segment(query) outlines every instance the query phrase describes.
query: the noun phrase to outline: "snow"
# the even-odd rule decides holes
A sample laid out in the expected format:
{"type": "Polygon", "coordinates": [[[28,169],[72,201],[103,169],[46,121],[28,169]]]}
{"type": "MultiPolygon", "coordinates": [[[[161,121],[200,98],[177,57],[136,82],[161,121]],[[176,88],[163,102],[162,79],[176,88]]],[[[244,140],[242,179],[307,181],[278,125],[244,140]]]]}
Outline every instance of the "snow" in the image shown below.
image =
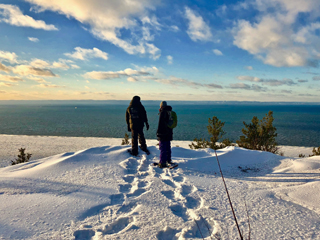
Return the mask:
{"type": "MultiPolygon", "coordinates": [[[[121,146],[121,139],[23,136],[1,135],[1,160],[6,160],[21,147],[26,147],[26,151],[34,154],[30,162],[0,168],[0,239],[167,239],[240,239],[238,235],[220,174],[214,150],[209,149],[191,150],[187,141],[172,141],[172,160],[180,164],[178,168],[169,170],[151,166],[151,163],[159,161],[159,152],[156,140],[147,140],[150,156],[141,151],[138,157],[131,156],[126,150],[131,146],[121,146]]],[[[251,239],[320,239],[320,182],[320,156],[298,158],[300,152],[308,156],[313,148],[281,146],[284,156],[275,155],[267,152],[253,151],[236,147],[228,147],[217,151],[217,153],[239,224],[245,239],[249,234],[245,202],[247,206],[251,228],[251,239]]]]}

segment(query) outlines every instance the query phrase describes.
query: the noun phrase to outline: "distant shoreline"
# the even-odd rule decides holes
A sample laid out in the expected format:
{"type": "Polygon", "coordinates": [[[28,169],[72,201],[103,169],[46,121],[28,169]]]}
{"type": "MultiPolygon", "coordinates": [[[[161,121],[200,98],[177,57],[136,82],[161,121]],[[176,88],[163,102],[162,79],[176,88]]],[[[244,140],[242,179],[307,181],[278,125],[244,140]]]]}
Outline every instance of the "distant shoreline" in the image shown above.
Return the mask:
{"type": "MultiPolygon", "coordinates": [[[[130,99],[126,100],[0,100],[0,105],[34,105],[32,104],[39,105],[55,105],[53,104],[66,105],[74,104],[78,105],[93,104],[101,105],[105,104],[110,105],[114,104],[115,105],[127,105],[132,100],[130,99]]],[[[320,102],[270,102],[248,101],[188,101],[170,100],[166,100],[174,105],[221,105],[225,104],[236,105],[300,105],[298,106],[305,105],[320,105],[320,102]]],[[[145,100],[141,99],[144,105],[158,105],[163,100],[145,100]]]]}

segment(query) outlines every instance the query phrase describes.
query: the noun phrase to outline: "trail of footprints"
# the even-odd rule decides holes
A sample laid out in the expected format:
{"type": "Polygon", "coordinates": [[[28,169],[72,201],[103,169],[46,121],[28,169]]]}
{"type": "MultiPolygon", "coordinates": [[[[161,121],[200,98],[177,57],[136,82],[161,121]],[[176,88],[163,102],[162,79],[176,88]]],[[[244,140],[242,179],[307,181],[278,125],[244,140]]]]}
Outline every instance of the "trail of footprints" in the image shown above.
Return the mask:
{"type": "Polygon", "coordinates": [[[173,170],[165,169],[153,168],[145,155],[140,158],[131,157],[120,163],[127,173],[123,178],[125,183],[119,185],[119,193],[110,196],[110,204],[103,207],[95,217],[98,218],[98,222],[102,227],[94,228],[89,225],[82,225],[82,229],[74,232],[75,240],[103,239],[107,236],[123,233],[132,229],[140,229],[135,224],[135,216],[140,205],[139,204],[138,198],[149,190],[152,182],[148,176],[160,178],[164,186],[161,194],[170,201],[168,208],[173,214],[183,221],[182,227],[174,229],[167,226],[158,232],[156,236],[157,240],[168,239],[180,239],[210,237],[216,225],[215,221],[209,222],[196,213],[204,209],[204,201],[197,193],[198,189],[194,186],[187,183],[186,178],[182,176],[177,169],[173,170]],[[199,233],[199,226],[202,231],[199,233]],[[196,224],[195,220],[198,220],[196,224]]]}
{"type": "Polygon", "coordinates": [[[165,227],[164,230],[160,231],[157,235],[157,239],[183,239],[190,238],[194,239],[197,238],[202,239],[202,237],[211,237],[215,223],[216,222],[209,222],[202,218],[203,217],[197,213],[204,209],[204,200],[200,197],[198,193],[198,189],[194,186],[187,183],[187,179],[179,174],[179,171],[172,171],[165,169],[160,175],[162,182],[168,186],[166,189],[170,189],[161,191],[162,194],[168,199],[170,203],[169,208],[171,212],[179,218],[181,218],[184,223],[183,227],[179,229],[173,229],[169,227],[165,227]],[[198,232],[200,227],[201,232],[202,233],[198,232]]]}
{"type": "Polygon", "coordinates": [[[135,213],[139,206],[137,198],[146,192],[147,192],[151,184],[151,182],[144,180],[150,173],[149,164],[147,163],[147,159],[144,154],[141,159],[131,157],[120,163],[120,165],[126,170],[126,174],[123,178],[125,183],[119,185],[119,193],[110,196],[110,204],[102,207],[97,215],[92,217],[98,218],[98,222],[101,223],[102,227],[93,229],[91,225],[82,225],[81,230],[76,230],[73,234],[76,240],[102,239],[106,236],[124,232],[134,228],[138,228],[135,224],[135,213]],[[110,224],[103,225],[106,221],[110,224]]]}

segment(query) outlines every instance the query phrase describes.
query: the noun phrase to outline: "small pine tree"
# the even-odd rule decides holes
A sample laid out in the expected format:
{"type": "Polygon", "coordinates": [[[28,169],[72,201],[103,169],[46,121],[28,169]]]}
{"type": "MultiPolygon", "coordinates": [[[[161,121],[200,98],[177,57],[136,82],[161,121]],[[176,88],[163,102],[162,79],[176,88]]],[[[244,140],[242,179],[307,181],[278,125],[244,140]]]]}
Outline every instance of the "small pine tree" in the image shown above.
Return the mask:
{"type": "Polygon", "coordinates": [[[314,147],[312,151],[313,154],[308,156],[312,157],[310,156],[316,156],[320,155],[320,146],[317,148],[314,147]]]}
{"type": "Polygon", "coordinates": [[[222,129],[225,123],[226,122],[222,122],[215,116],[213,116],[211,120],[210,117],[208,121],[209,125],[207,127],[208,132],[210,135],[210,142],[205,139],[199,138],[200,139],[195,138],[194,141],[195,143],[192,142],[189,146],[192,149],[209,148],[214,149],[218,149],[223,148],[227,146],[231,146],[232,142],[228,139],[225,139],[220,143],[217,142],[225,135],[225,131],[222,129]]]}
{"type": "Polygon", "coordinates": [[[123,140],[122,141],[121,145],[130,145],[131,144],[129,140],[129,136],[126,132],[125,135],[125,136],[123,140]]]}
{"type": "Polygon", "coordinates": [[[200,139],[195,138],[194,141],[195,143],[192,142],[189,146],[191,149],[200,149],[209,147],[209,142],[204,139],[200,138],[200,139]]]}
{"type": "Polygon", "coordinates": [[[276,129],[273,125],[274,118],[273,117],[273,112],[269,111],[263,119],[259,121],[259,120],[255,115],[249,125],[244,122],[245,128],[241,129],[244,136],[240,136],[240,138],[237,142],[238,146],[254,150],[259,150],[266,151],[274,153],[278,153],[280,147],[277,147],[277,143],[275,139],[277,135],[276,129]]]}
{"type": "Polygon", "coordinates": [[[20,148],[18,151],[21,153],[17,156],[19,157],[14,160],[16,161],[11,161],[11,164],[14,165],[21,163],[28,162],[32,155],[32,154],[27,153],[26,155],[25,152],[25,148],[20,148]]]}
{"type": "Polygon", "coordinates": [[[222,147],[234,146],[232,145],[234,145],[230,139],[228,138],[224,139],[221,143],[222,147]]]}
{"type": "Polygon", "coordinates": [[[217,149],[221,147],[216,143],[222,138],[222,136],[226,134],[224,130],[222,129],[225,123],[226,122],[222,122],[215,116],[213,116],[211,120],[210,117],[208,121],[209,123],[208,127],[207,125],[208,133],[211,135],[210,140],[209,147],[216,150],[217,149]]]}

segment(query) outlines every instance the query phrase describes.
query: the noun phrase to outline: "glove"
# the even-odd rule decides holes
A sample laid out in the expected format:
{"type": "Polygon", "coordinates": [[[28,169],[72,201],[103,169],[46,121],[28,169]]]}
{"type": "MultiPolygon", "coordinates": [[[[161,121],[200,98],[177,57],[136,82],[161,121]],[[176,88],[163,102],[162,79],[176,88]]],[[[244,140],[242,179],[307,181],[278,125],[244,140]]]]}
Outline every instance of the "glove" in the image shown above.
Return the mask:
{"type": "Polygon", "coordinates": [[[146,123],[146,129],[149,130],[149,125],[150,124],[146,123]]]}
{"type": "Polygon", "coordinates": [[[128,132],[131,132],[130,126],[129,125],[127,126],[128,132]]]}

